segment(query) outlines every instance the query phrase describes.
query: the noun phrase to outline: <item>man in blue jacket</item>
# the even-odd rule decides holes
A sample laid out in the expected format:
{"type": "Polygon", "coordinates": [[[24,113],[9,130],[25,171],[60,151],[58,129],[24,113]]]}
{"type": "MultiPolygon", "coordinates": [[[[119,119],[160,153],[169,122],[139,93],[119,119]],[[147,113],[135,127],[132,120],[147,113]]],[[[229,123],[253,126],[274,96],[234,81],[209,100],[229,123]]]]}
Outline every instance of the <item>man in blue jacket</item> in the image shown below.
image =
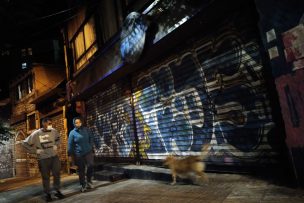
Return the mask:
{"type": "MultiPolygon", "coordinates": [[[[79,177],[79,181],[81,185],[81,192],[85,192],[86,188],[91,189],[93,188],[92,179],[93,174],[94,156],[93,146],[94,144],[94,139],[93,135],[90,130],[82,125],[82,121],[80,117],[77,117],[73,119],[73,123],[75,128],[69,133],[68,144],[68,155],[73,157],[78,168],[79,177]],[[87,168],[86,174],[85,175],[85,170],[86,166],[87,168]]],[[[95,146],[97,146],[96,143],[95,146]]]]}

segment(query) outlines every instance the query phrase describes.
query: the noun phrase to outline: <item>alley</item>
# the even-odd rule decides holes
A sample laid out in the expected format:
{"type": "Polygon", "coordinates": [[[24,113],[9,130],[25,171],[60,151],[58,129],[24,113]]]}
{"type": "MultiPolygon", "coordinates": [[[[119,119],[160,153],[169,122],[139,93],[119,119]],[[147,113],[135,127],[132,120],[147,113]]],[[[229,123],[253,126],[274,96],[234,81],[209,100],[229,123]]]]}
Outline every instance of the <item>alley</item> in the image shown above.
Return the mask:
{"type": "Polygon", "coordinates": [[[304,0],[99,0],[3,0],[0,4],[0,24],[2,29],[0,40],[0,142],[0,203],[36,203],[48,201],[79,203],[99,202],[122,203],[203,202],[222,203],[254,202],[265,203],[304,203],[304,9],[304,0]],[[198,180],[186,180],[178,176],[176,186],[170,184],[175,175],[184,177],[193,176],[205,180],[205,171],[210,181],[200,185],[193,184],[198,180]],[[50,189],[50,176],[54,177],[54,189],[50,189]]]}

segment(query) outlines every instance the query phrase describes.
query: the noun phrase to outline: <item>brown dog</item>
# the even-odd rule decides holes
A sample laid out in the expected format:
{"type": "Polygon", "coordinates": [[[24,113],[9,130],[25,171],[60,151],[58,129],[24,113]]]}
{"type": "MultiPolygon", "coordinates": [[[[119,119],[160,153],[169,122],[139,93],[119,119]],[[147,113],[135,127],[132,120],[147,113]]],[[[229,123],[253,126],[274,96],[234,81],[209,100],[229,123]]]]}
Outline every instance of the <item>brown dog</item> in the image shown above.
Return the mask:
{"type": "Polygon", "coordinates": [[[205,158],[205,154],[204,152],[208,149],[209,145],[204,145],[202,148],[202,154],[199,156],[188,156],[184,158],[178,158],[171,155],[166,157],[164,161],[164,165],[167,165],[170,169],[172,174],[173,182],[170,184],[173,185],[176,183],[176,176],[178,176],[182,178],[189,177],[193,172],[200,181],[207,181],[208,183],[208,178],[205,173],[204,171],[205,169],[205,165],[203,161],[205,158]]]}

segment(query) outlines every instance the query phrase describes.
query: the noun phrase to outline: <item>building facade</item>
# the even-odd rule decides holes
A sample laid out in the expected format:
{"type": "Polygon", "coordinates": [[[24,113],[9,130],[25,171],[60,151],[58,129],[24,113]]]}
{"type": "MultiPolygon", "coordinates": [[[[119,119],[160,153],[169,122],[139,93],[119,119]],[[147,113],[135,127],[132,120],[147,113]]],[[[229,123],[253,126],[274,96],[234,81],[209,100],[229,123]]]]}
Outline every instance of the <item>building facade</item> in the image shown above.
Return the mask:
{"type": "Polygon", "coordinates": [[[182,155],[199,154],[203,144],[209,144],[207,163],[218,170],[254,170],[258,168],[274,169],[290,163],[285,140],[284,123],[281,114],[282,101],[277,94],[270,57],[266,50],[261,25],[265,19],[261,17],[264,4],[260,1],[242,1],[238,0],[228,1],[213,0],[199,1],[176,0],[165,1],[105,1],[82,3],[74,18],[63,29],[65,44],[67,82],[67,99],[76,106],[75,111],[83,116],[99,144],[95,158],[113,161],[159,162],[170,154],[182,155]]]}
{"type": "Polygon", "coordinates": [[[25,177],[39,176],[38,163],[35,156],[26,152],[22,145],[23,140],[35,130],[40,128],[41,120],[45,117],[49,117],[53,120],[54,126],[59,132],[61,136],[60,159],[63,171],[67,171],[67,157],[66,152],[67,138],[67,134],[65,126],[65,107],[63,101],[65,97],[64,91],[65,77],[64,67],[41,64],[34,64],[31,68],[17,78],[12,81],[10,85],[10,92],[12,111],[10,120],[11,126],[16,131],[15,140],[15,161],[14,159],[15,165],[16,176],[25,177]]]}

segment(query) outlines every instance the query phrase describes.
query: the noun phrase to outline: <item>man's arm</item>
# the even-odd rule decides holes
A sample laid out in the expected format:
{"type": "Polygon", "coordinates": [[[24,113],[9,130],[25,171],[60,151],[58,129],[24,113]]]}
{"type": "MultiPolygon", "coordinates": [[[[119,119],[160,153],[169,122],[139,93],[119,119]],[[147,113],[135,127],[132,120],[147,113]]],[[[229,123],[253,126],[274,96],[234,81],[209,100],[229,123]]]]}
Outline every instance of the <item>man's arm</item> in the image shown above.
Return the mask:
{"type": "Polygon", "coordinates": [[[55,129],[54,128],[55,140],[55,145],[59,146],[61,142],[60,137],[60,136],[59,132],[55,129]]]}
{"type": "Polygon", "coordinates": [[[60,145],[60,136],[59,132],[55,129],[52,129],[54,134],[54,138],[55,144],[54,142],[53,150],[57,151],[57,150],[60,145]]]}
{"type": "Polygon", "coordinates": [[[86,129],[89,136],[89,143],[93,149],[94,145],[94,136],[89,128],[86,129]]]}
{"type": "Polygon", "coordinates": [[[37,153],[37,151],[34,139],[36,134],[37,134],[37,131],[35,131],[30,135],[23,141],[22,145],[26,150],[28,153],[32,153],[33,154],[37,153]]]}
{"type": "Polygon", "coordinates": [[[74,139],[73,134],[71,131],[68,138],[68,155],[70,156],[74,155],[74,146],[75,148],[74,143],[74,139]]]}

